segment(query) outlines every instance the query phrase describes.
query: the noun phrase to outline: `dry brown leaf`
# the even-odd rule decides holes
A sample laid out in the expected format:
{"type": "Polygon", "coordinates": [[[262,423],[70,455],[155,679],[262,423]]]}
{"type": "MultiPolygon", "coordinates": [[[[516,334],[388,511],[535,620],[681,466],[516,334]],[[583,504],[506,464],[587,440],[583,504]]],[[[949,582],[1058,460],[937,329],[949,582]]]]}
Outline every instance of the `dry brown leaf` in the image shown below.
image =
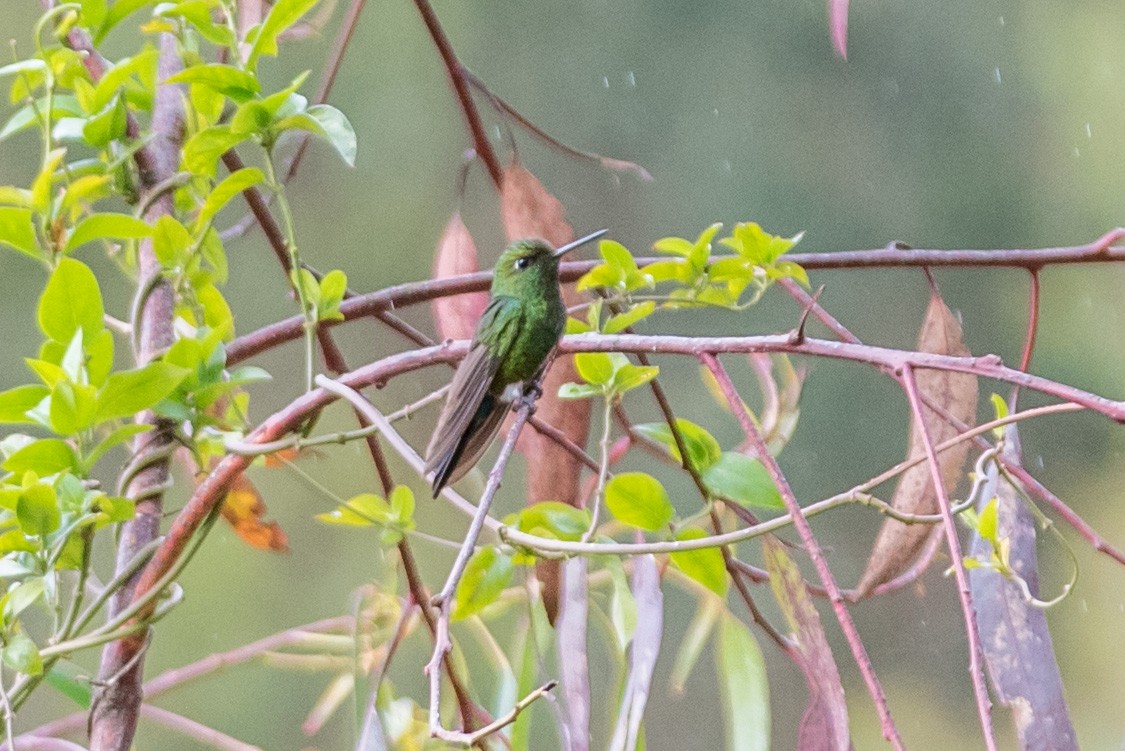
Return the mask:
{"type": "MultiPolygon", "coordinates": [[[[511,240],[539,236],[557,247],[574,239],[573,230],[565,218],[565,209],[560,201],[548,192],[535,176],[516,162],[505,168],[501,194],[501,214],[506,236],[511,240]]],[[[528,474],[527,480],[528,504],[552,499],[575,506],[580,504],[580,477],[582,465],[564,449],[537,431],[527,430],[523,434],[517,448],[527,458],[528,474]]],[[[591,405],[589,400],[560,400],[557,396],[559,387],[566,382],[580,381],[571,356],[556,359],[544,378],[541,398],[537,404],[536,416],[555,426],[581,447],[587,443],[591,405]]],[[[558,567],[556,563],[546,563],[536,567],[543,586],[544,602],[552,623],[557,612],[558,596],[558,567]]],[[[569,306],[579,299],[572,287],[564,287],[563,296],[569,306]]]]}
{"type": "MultiPolygon", "coordinates": [[[[874,588],[900,574],[914,561],[934,527],[927,524],[908,524],[888,518],[883,523],[857,590],[859,597],[868,596],[874,588]]],[[[919,394],[969,426],[975,424],[978,390],[977,378],[969,374],[920,368],[915,372],[919,394]]],[[[963,342],[961,325],[936,292],[932,295],[918,340],[918,351],[956,356],[966,356],[971,354],[963,342]]],[[[903,473],[891,501],[892,506],[898,511],[911,514],[936,514],[939,508],[928,463],[922,462],[903,473]]],[[[962,474],[971,444],[965,440],[938,454],[941,476],[948,492],[952,492],[962,474]]],[[[926,405],[922,407],[931,441],[937,445],[957,435],[958,430],[926,405]]],[[[923,437],[915,420],[911,423],[908,457],[926,456],[923,437]]]]}
{"type": "Polygon", "coordinates": [[[239,475],[232,484],[222,505],[221,512],[224,519],[231,524],[236,534],[250,546],[260,549],[284,552],[288,551],[287,536],[277,522],[265,522],[263,518],[267,510],[266,506],[255,486],[243,475],[239,475]]]}
{"type": "MultiPolygon", "coordinates": [[[[479,270],[477,250],[472,237],[458,212],[454,212],[446,226],[435,252],[433,268],[433,278],[438,279],[472,273],[479,270]]],[[[472,337],[478,320],[488,303],[488,292],[481,291],[472,293],[436,298],[432,304],[437,331],[442,339],[468,339],[472,337]]]]}
{"type": "Polygon", "coordinates": [[[765,535],[763,547],[764,558],[774,596],[789,626],[795,646],[790,652],[805,676],[809,699],[800,724],[797,747],[799,751],[847,751],[852,748],[848,723],[848,713],[841,679],[819,616],[800,570],[785,550],[784,545],[773,535],[765,535]]]}

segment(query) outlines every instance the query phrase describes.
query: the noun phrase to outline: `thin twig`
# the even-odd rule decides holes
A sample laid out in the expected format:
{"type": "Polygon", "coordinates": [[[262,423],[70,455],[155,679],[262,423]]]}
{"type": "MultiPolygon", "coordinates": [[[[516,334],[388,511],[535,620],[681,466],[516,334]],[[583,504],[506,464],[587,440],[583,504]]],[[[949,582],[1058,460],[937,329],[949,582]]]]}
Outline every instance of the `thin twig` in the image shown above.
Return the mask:
{"type": "Polygon", "coordinates": [[[924,415],[912,366],[907,363],[902,370],[902,384],[924,445],[937,500],[942,513],[945,536],[951,558],[966,627],[969,652],[969,671],[973,687],[979,719],[988,751],[995,751],[996,747],[992,729],[990,701],[985,684],[981,659],[981,646],[975,611],[956,527],[937,456],[924,415]]]}
{"type": "Polygon", "coordinates": [[[715,377],[725,398],[738,420],[745,436],[777,487],[805,548],[812,560],[823,585],[827,591],[838,621],[860,670],[881,720],[883,735],[897,750],[905,748],[890,713],[885,694],[846,605],[845,600],[827,563],[826,559],[796,498],[776,460],[769,452],[767,445],[745,410],[741,408],[741,399],[722,365],[713,354],[707,353],[699,358],[715,377]]]}

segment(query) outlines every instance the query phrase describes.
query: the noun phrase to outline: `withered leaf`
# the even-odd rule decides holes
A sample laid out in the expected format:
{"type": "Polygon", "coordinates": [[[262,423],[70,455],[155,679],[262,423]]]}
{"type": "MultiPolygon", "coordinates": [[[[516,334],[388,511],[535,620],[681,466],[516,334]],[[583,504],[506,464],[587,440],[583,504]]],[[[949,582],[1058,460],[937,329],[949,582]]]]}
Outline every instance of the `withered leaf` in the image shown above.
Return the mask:
{"type": "Polygon", "coordinates": [[[244,475],[240,475],[233,481],[221,508],[221,513],[224,519],[229,522],[237,535],[247,544],[258,549],[284,552],[288,551],[287,536],[276,521],[266,522],[264,518],[267,508],[257,488],[244,475]]]}
{"type": "MultiPolygon", "coordinates": [[[[444,230],[435,252],[433,268],[433,278],[438,279],[472,273],[479,269],[477,250],[472,237],[458,212],[454,212],[444,230]]],[[[441,339],[468,339],[472,337],[476,324],[488,302],[488,292],[481,291],[433,299],[432,307],[437,330],[441,339]]]]}
{"type": "MultiPolygon", "coordinates": [[[[927,524],[908,524],[887,518],[881,528],[856,591],[861,598],[869,595],[874,588],[903,572],[915,559],[932,531],[932,526],[927,524]]],[[[978,391],[977,378],[969,374],[919,368],[915,371],[918,391],[923,398],[941,407],[964,424],[975,424],[978,391]]],[[[931,297],[917,344],[918,351],[956,356],[966,356],[971,354],[964,343],[960,323],[935,291],[931,297]]],[[[891,501],[892,506],[898,511],[911,514],[936,514],[939,507],[928,464],[924,462],[909,469],[902,474],[891,501]]],[[[941,476],[948,492],[952,492],[963,472],[971,443],[963,441],[938,454],[941,476]]],[[[922,407],[931,441],[936,445],[956,436],[959,431],[927,405],[922,407]]],[[[911,421],[908,457],[926,456],[923,438],[917,421],[911,421]]]]}
{"type": "Polygon", "coordinates": [[[801,751],[848,751],[851,747],[847,708],[840,676],[819,617],[800,570],[776,538],[768,534],[764,541],[764,557],[774,595],[794,637],[795,648],[791,653],[805,677],[809,698],[799,729],[797,749],[801,751]]]}
{"type": "MultiPolygon", "coordinates": [[[[988,567],[976,567],[969,570],[969,580],[986,666],[996,700],[1011,709],[1020,748],[1031,751],[1072,751],[1078,748],[1064,693],[1064,688],[1044,610],[1028,603],[1015,582],[988,567]]],[[[1001,478],[994,462],[989,468],[978,511],[993,498],[997,498],[998,518],[996,538],[1007,543],[1008,566],[1027,583],[1032,596],[1039,596],[1035,520],[1013,486],[1001,478]]],[[[1017,427],[1013,424],[1005,429],[1004,459],[1010,464],[1018,464],[1020,459],[1017,427]]],[[[974,534],[971,553],[975,559],[988,560],[993,552],[991,543],[974,534]]]]}
{"type": "MultiPolygon", "coordinates": [[[[573,230],[565,218],[565,209],[560,201],[548,192],[534,175],[516,161],[505,168],[501,194],[501,214],[506,236],[511,240],[539,236],[557,247],[574,239],[573,230]]],[[[575,506],[579,505],[581,464],[564,449],[542,434],[529,430],[523,433],[517,449],[527,458],[528,472],[527,483],[528,503],[555,500],[575,506]]],[[[571,356],[557,358],[543,379],[541,399],[537,403],[537,417],[557,427],[578,445],[585,445],[589,431],[591,400],[561,400],[556,396],[563,383],[580,381],[571,356]]],[[[557,613],[558,593],[558,566],[553,562],[537,567],[544,589],[544,603],[552,623],[557,613]]],[[[562,291],[568,305],[579,299],[571,286],[562,291]]]]}

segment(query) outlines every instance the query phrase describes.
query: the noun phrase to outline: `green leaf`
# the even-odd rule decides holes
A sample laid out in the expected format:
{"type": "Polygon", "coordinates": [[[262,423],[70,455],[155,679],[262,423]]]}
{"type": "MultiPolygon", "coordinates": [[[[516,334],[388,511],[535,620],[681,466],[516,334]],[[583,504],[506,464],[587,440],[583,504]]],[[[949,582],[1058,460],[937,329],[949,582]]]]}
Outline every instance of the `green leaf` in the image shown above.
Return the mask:
{"type": "Polygon", "coordinates": [[[363,493],[354,496],[331,512],[317,515],[318,520],[328,524],[343,526],[366,527],[376,524],[385,525],[392,519],[392,509],[385,499],[372,493],[363,493]]]}
{"type": "Polygon", "coordinates": [[[76,457],[72,448],[63,440],[52,438],[44,438],[33,441],[9,456],[2,464],[3,469],[18,475],[31,471],[40,476],[48,476],[64,470],[74,469],[77,465],[76,457]]]}
{"type": "Polygon", "coordinates": [[[683,695],[687,679],[694,667],[719,618],[726,611],[720,602],[717,606],[713,597],[699,605],[680,642],[669,681],[673,694],[683,695]]]}
{"type": "Polygon", "coordinates": [[[250,70],[256,70],[259,57],[265,55],[276,56],[278,52],[277,37],[293,25],[306,13],[316,5],[317,0],[279,0],[272,5],[268,14],[260,26],[249,35],[247,41],[252,41],[246,64],[250,70]]]}
{"type": "Polygon", "coordinates": [[[37,646],[26,634],[19,632],[12,636],[2,650],[2,658],[4,663],[19,673],[30,675],[40,675],[43,671],[43,663],[37,646]]]}
{"type": "Polygon", "coordinates": [[[0,207],[0,243],[8,245],[18,251],[38,260],[43,260],[32,223],[31,210],[26,208],[8,207],[0,207]]]}
{"type": "Polygon", "coordinates": [[[217,163],[222,154],[238,145],[246,138],[246,134],[234,133],[229,125],[216,125],[203,129],[190,138],[183,148],[183,167],[194,174],[210,177],[215,177],[217,163]]]}
{"type": "Polygon", "coordinates": [[[87,470],[92,469],[102,456],[113,448],[128,441],[133,437],[152,429],[153,425],[128,423],[120,426],[112,431],[95,446],[85,458],[84,465],[87,470]]]}
{"type": "Polygon", "coordinates": [[[613,379],[615,370],[614,363],[609,354],[601,352],[583,352],[574,355],[574,362],[577,372],[590,384],[605,386],[609,385],[613,379]]]}
{"type": "Polygon", "coordinates": [[[391,515],[395,525],[402,529],[414,529],[415,496],[412,490],[406,485],[398,485],[393,488],[389,499],[391,510],[391,515]]]}
{"type": "Polygon", "coordinates": [[[583,536],[589,527],[591,520],[589,512],[557,501],[544,501],[532,505],[520,511],[515,517],[516,526],[520,530],[528,533],[562,540],[577,541],[583,536]]]}
{"type": "Polygon", "coordinates": [[[204,85],[238,102],[247,101],[260,91],[260,85],[256,77],[231,65],[212,63],[192,66],[166,79],[166,83],[183,83],[204,85]]]}
{"type": "Polygon", "coordinates": [[[0,423],[15,424],[32,424],[36,422],[25,414],[36,406],[51,393],[47,387],[39,384],[30,384],[16,387],[0,393],[0,423]]]}
{"type": "Polygon", "coordinates": [[[742,751],[768,751],[770,747],[770,718],[768,678],[763,657],[756,641],[747,627],[728,613],[723,617],[719,632],[718,647],[715,653],[727,735],[726,748],[742,751]]]}
{"type": "MultiPolygon", "coordinates": [[[[1008,405],[1005,399],[996,393],[990,394],[990,400],[994,410],[996,419],[1003,419],[1009,416],[1009,411],[1008,405]]],[[[1003,438],[1006,426],[1001,426],[993,428],[992,432],[995,437],[999,439],[1003,438]]]]}
{"type": "Polygon", "coordinates": [[[1000,542],[998,538],[999,521],[998,518],[998,498],[993,497],[980,513],[977,522],[977,532],[982,539],[991,543],[995,549],[999,549],[1000,542]]]}
{"type": "Polygon", "coordinates": [[[656,531],[665,527],[675,517],[675,511],[663,486],[657,479],[643,472],[619,473],[609,480],[605,489],[606,506],[615,518],[628,525],[648,531],[656,531]]]}
{"type": "Polygon", "coordinates": [[[659,366],[638,366],[626,362],[614,375],[613,387],[616,392],[623,393],[648,383],[656,378],[659,373],[659,366]]]}
{"type": "Polygon", "coordinates": [[[86,340],[90,340],[103,330],[104,307],[98,282],[92,271],[84,263],[72,258],[62,258],[52,274],[39,301],[38,320],[41,330],[49,337],[58,342],[68,343],[80,328],[86,340]]]}
{"type": "Polygon", "coordinates": [[[656,308],[655,301],[644,301],[624,312],[610,317],[606,322],[603,329],[605,334],[616,334],[632,326],[652,314],[656,308]]]}
{"type": "Polygon", "coordinates": [[[357,140],[355,132],[350,122],[344,114],[336,108],[326,104],[318,104],[310,107],[304,112],[282,118],[274,126],[276,131],[293,130],[305,130],[327,141],[333,147],[348,166],[354,167],[357,153],[357,140]]]}
{"type": "Polygon", "coordinates": [[[345,272],[338,270],[331,270],[321,280],[319,284],[319,294],[316,306],[318,320],[343,320],[343,316],[340,312],[340,305],[344,298],[347,291],[347,278],[345,272]]]}
{"type": "MultiPolygon", "coordinates": [[[[684,441],[691,463],[698,471],[703,472],[720,459],[722,450],[716,439],[706,430],[700,426],[685,419],[677,418],[676,425],[684,441]]],[[[663,445],[672,457],[677,461],[682,461],[676,442],[666,422],[636,425],[636,430],[641,434],[663,445]]]]}
{"type": "Polygon", "coordinates": [[[469,561],[456,590],[454,606],[452,616],[454,620],[461,620],[476,614],[495,601],[511,580],[513,571],[513,564],[511,556],[498,553],[494,547],[485,547],[476,551],[469,561]]]}
{"type": "Polygon", "coordinates": [[[172,216],[166,214],[159,217],[153,229],[153,253],[165,269],[175,269],[185,266],[190,258],[191,251],[193,246],[193,238],[185,226],[172,216]]]}
{"type": "Polygon", "coordinates": [[[77,384],[69,380],[62,380],[55,384],[51,393],[49,416],[52,430],[59,435],[74,435],[88,428],[93,424],[95,412],[96,388],[87,384],[77,384]]]}
{"type": "Polygon", "coordinates": [[[264,181],[265,177],[261,170],[253,167],[248,167],[239,170],[229,175],[212,189],[198,215],[195,225],[195,232],[199,232],[201,228],[208,226],[214,218],[230,200],[242,192],[264,181]]]}
{"type": "Polygon", "coordinates": [[[703,472],[702,477],[709,490],[716,494],[731,499],[741,505],[774,509],[785,509],[784,503],[775,484],[761,461],[737,452],[723,452],[718,461],[703,472]]]}
{"type": "Polygon", "coordinates": [[[99,44],[111,30],[128,16],[150,4],[151,0],[115,0],[109,8],[101,25],[96,31],[94,41],[99,44]]]}
{"type": "MultiPolygon", "coordinates": [[[[729,581],[721,551],[716,547],[671,553],[669,557],[672,564],[690,578],[698,582],[721,597],[725,597],[729,585],[729,581]]],[[[704,538],[708,534],[699,528],[689,527],[679,531],[676,536],[676,540],[692,540],[704,538]]]]}
{"type": "Polygon", "coordinates": [[[33,605],[43,597],[45,589],[45,583],[42,577],[33,577],[25,580],[9,589],[7,593],[0,601],[0,612],[5,623],[12,623],[25,610],[33,605]]]}
{"type": "Polygon", "coordinates": [[[125,138],[128,112],[123,95],[118,94],[100,111],[86,120],[82,129],[82,136],[88,144],[97,148],[105,147],[113,141],[125,138]]]}
{"type": "Polygon", "coordinates": [[[17,503],[16,516],[22,530],[27,536],[44,536],[56,530],[61,522],[61,514],[56,493],[52,486],[46,483],[38,482],[24,489],[17,503]]]}
{"type": "Polygon", "coordinates": [[[55,662],[48,671],[45,680],[50,685],[57,691],[73,701],[82,708],[88,708],[92,702],[93,691],[90,683],[88,670],[70,661],[60,659],[55,662]]]}
{"type": "Polygon", "coordinates": [[[118,213],[98,213],[86,217],[79,222],[67,241],[65,250],[68,254],[80,246],[92,241],[107,238],[124,240],[141,238],[149,236],[153,233],[153,228],[145,222],[130,215],[118,213]]]}
{"type": "Polygon", "coordinates": [[[98,421],[129,417],[154,406],[173,392],[188,375],[189,370],[158,361],[136,369],[113,373],[108,378],[98,395],[96,412],[98,421]]]}
{"type": "Polygon", "coordinates": [[[558,391],[558,397],[564,399],[583,399],[600,396],[604,393],[601,387],[591,385],[568,382],[561,385],[558,391]]]}
{"type": "MultiPolygon", "coordinates": [[[[41,121],[41,114],[46,112],[47,102],[47,97],[40,97],[33,103],[25,105],[16,111],[0,130],[0,142],[14,134],[32,127],[38,127],[41,121]]],[[[56,92],[52,98],[52,119],[56,121],[64,117],[81,117],[84,113],[75,96],[61,94],[56,92]]]]}

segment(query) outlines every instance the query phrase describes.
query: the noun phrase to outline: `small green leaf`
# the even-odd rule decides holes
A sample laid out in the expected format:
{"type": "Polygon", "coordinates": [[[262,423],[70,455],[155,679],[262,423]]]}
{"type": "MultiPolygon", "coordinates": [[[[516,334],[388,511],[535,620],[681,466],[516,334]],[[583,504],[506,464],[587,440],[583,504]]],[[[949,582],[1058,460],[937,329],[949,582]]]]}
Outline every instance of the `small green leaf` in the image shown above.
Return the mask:
{"type": "Polygon", "coordinates": [[[514,520],[518,529],[528,533],[562,540],[577,541],[583,536],[589,527],[591,520],[589,512],[557,501],[544,501],[532,505],[520,511],[514,520]]]}
{"type": "Polygon", "coordinates": [[[152,0],[116,0],[108,8],[101,26],[96,31],[94,43],[99,43],[111,30],[128,16],[149,4],[152,0]]]}
{"type": "Polygon", "coordinates": [[[623,393],[648,383],[656,378],[659,374],[659,366],[639,366],[628,363],[620,368],[614,375],[613,387],[616,392],[623,393]]]}
{"type": "Polygon", "coordinates": [[[30,675],[40,675],[43,671],[43,663],[37,646],[26,634],[19,632],[12,636],[2,650],[2,658],[4,663],[19,673],[30,675]]]}
{"type": "Polygon", "coordinates": [[[103,109],[86,120],[82,128],[82,135],[86,143],[97,148],[105,147],[110,143],[124,138],[126,134],[128,112],[123,95],[117,94],[103,109]]]}
{"type": "Polygon", "coordinates": [[[183,148],[183,167],[194,174],[210,177],[215,177],[217,163],[222,154],[238,145],[246,138],[245,134],[233,132],[229,125],[216,125],[203,129],[190,138],[183,148]]]}
{"type": "Polygon", "coordinates": [[[632,326],[652,314],[656,307],[654,301],[643,301],[624,312],[610,317],[606,322],[603,329],[605,334],[616,334],[632,326]]]}
{"type": "MultiPolygon", "coordinates": [[[[671,553],[669,557],[672,564],[690,578],[698,582],[721,597],[725,597],[729,583],[722,554],[717,547],[671,553]]],[[[704,538],[708,535],[699,528],[689,527],[679,531],[676,536],[676,540],[691,540],[704,538]]]]}
{"type": "Polygon", "coordinates": [[[675,517],[675,511],[663,486],[657,479],[643,472],[619,473],[609,480],[605,489],[606,506],[616,519],[628,525],[648,531],[656,531],[665,527],[675,517]]]}
{"type": "Polygon", "coordinates": [[[88,341],[103,330],[104,307],[98,282],[92,271],[84,263],[72,258],[62,258],[52,274],[39,301],[38,319],[41,330],[49,337],[58,342],[69,343],[80,328],[88,341]]]}
{"type": "Polygon", "coordinates": [[[49,415],[52,430],[59,435],[74,435],[90,427],[94,420],[96,395],[96,388],[87,384],[77,384],[69,380],[62,380],[55,384],[51,392],[49,415]]]}
{"type": "Polygon", "coordinates": [[[992,544],[994,548],[999,548],[998,530],[999,526],[998,513],[998,498],[993,497],[980,513],[977,522],[977,531],[980,537],[992,544]]]}
{"type": "Polygon", "coordinates": [[[351,498],[332,512],[316,515],[318,520],[328,524],[344,526],[367,527],[375,524],[384,525],[392,519],[392,510],[385,499],[372,493],[362,493],[351,498]]]}
{"type": "Polygon", "coordinates": [[[265,55],[276,56],[278,52],[277,40],[280,34],[299,21],[301,17],[316,5],[317,0],[279,0],[274,3],[265,19],[246,39],[252,43],[247,59],[247,67],[251,70],[256,70],[259,57],[265,55]]]}
{"type": "Polygon", "coordinates": [[[248,166],[229,175],[212,189],[199,213],[195,225],[196,233],[202,228],[209,225],[213,219],[231,199],[240,193],[264,181],[265,177],[261,170],[248,166]]]}
{"type": "Polygon", "coordinates": [[[35,423],[36,421],[28,417],[26,413],[37,406],[50,392],[47,387],[39,384],[30,384],[16,387],[0,393],[0,423],[17,424],[35,423]]]}
{"type": "Polygon", "coordinates": [[[31,471],[40,476],[48,476],[64,470],[74,469],[77,463],[74,451],[65,441],[51,437],[35,440],[11,454],[2,464],[3,469],[18,475],[31,471]]]}
{"type": "Polygon", "coordinates": [[[8,64],[0,67],[0,77],[10,76],[16,76],[28,73],[37,72],[46,72],[48,68],[47,64],[42,60],[37,58],[33,58],[8,64]]]}
{"type": "Polygon", "coordinates": [[[340,312],[340,305],[344,298],[347,291],[347,278],[345,272],[338,270],[333,270],[326,273],[319,283],[319,293],[316,306],[318,320],[343,320],[343,316],[340,312]]]}
{"type": "Polygon", "coordinates": [[[145,222],[130,215],[117,213],[98,213],[86,217],[78,223],[68,239],[65,248],[67,253],[89,242],[106,238],[121,239],[135,239],[150,236],[153,232],[153,228],[145,222]]]}
{"type": "Polygon", "coordinates": [[[0,599],[0,610],[4,623],[11,623],[17,619],[23,611],[30,607],[43,597],[45,589],[45,583],[42,577],[33,577],[25,580],[9,589],[6,595],[0,599]]]}
{"type": "Polygon", "coordinates": [[[193,244],[193,239],[187,228],[175,218],[167,214],[159,217],[153,229],[153,253],[165,269],[173,269],[183,267],[189,260],[193,244]]]}
{"type": "Polygon", "coordinates": [[[52,486],[46,483],[38,482],[24,489],[17,503],[16,516],[22,530],[27,536],[44,536],[56,530],[61,522],[61,514],[56,493],[52,486]]]}
{"type": "MultiPolygon", "coordinates": [[[[991,393],[990,398],[995,414],[996,419],[1003,419],[1009,416],[1009,412],[1008,404],[1005,399],[996,393],[991,393]]],[[[1003,438],[1005,430],[1005,426],[998,426],[992,430],[993,435],[998,439],[1003,438]]]]}
{"type": "Polygon", "coordinates": [[[0,243],[8,245],[18,251],[38,260],[43,260],[32,223],[31,210],[26,208],[8,207],[0,207],[0,243]]]}
{"type": "Polygon", "coordinates": [[[153,425],[128,423],[120,426],[111,432],[96,445],[84,459],[84,466],[88,469],[92,468],[102,456],[113,448],[126,442],[138,434],[146,432],[152,429],[153,425]]]}
{"type": "Polygon", "coordinates": [[[784,503],[775,484],[761,461],[737,452],[723,452],[717,462],[701,473],[705,484],[715,494],[731,499],[741,505],[774,509],[785,509],[784,503]]]}
{"type": "Polygon", "coordinates": [[[605,386],[610,384],[613,378],[615,370],[613,361],[609,354],[600,352],[583,352],[574,355],[574,362],[577,372],[590,384],[605,386]]]}
{"type": "Polygon", "coordinates": [[[45,680],[50,685],[57,691],[73,701],[82,708],[88,708],[92,702],[92,690],[88,670],[72,662],[65,660],[57,660],[48,671],[45,680]]]}
{"type": "Polygon", "coordinates": [[[347,117],[336,108],[326,104],[318,104],[310,107],[304,112],[282,118],[274,126],[278,131],[295,129],[308,131],[327,141],[333,147],[348,166],[354,167],[357,153],[357,140],[355,132],[347,117]]]}
{"type": "Polygon", "coordinates": [[[511,580],[513,571],[512,557],[499,553],[492,546],[478,549],[469,561],[456,590],[455,603],[452,614],[453,620],[461,620],[476,614],[495,601],[511,580]]]}
{"type": "Polygon", "coordinates": [[[568,382],[561,385],[558,391],[558,397],[564,399],[585,399],[600,396],[604,393],[601,387],[591,385],[568,382]]]}
{"type": "Polygon", "coordinates": [[[260,91],[260,85],[256,77],[250,73],[225,64],[213,63],[196,65],[186,69],[166,79],[165,83],[184,83],[204,85],[238,102],[242,102],[251,98],[260,91]]]}
{"type": "Polygon", "coordinates": [[[102,421],[118,418],[131,417],[137,413],[154,406],[173,392],[189,373],[186,369],[158,361],[136,369],[113,373],[108,377],[97,398],[97,420],[102,421]]]}
{"type": "MultiPolygon", "coordinates": [[[[719,460],[722,450],[718,442],[710,433],[700,426],[685,419],[677,418],[676,424],[686,446],[691,464],[701,473],[719,460]]],[[[675,439],[666,423],[649,423],[636,426],[636,430],[641,434],[663,445],[675,460],[682,461],[675,439]]]]}
{"type": "Polygon", "coordinates": [[[742,751],[769,751],[771,741],[768,678],[763,657],[754,636],[746,626],[728,613],[722,619],[719,632],[718,647],[715,653],[717,674],[719,678],[727,738],[726,748],[742,751]]]}

